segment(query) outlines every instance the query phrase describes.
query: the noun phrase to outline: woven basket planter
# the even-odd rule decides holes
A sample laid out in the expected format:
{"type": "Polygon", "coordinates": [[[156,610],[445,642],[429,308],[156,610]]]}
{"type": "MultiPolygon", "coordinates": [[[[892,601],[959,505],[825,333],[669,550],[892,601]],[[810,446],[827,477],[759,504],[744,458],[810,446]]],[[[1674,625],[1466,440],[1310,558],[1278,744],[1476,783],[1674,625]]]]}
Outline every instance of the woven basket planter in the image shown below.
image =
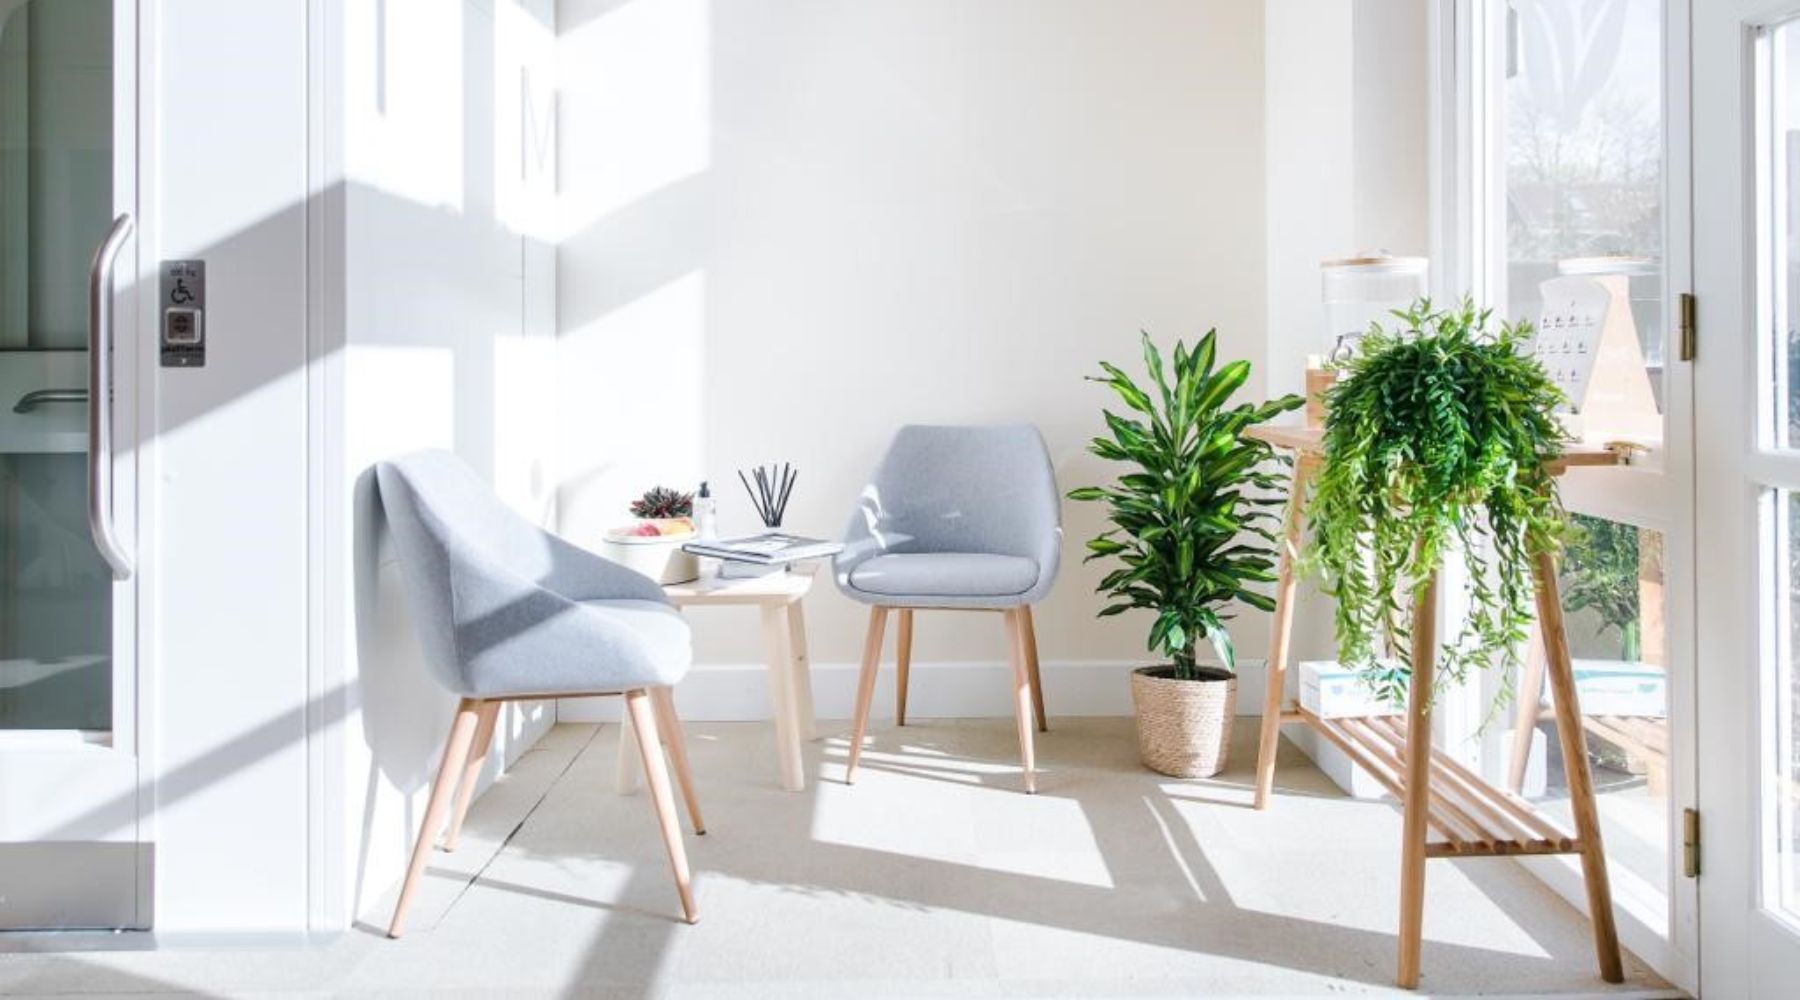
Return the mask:
{"type": "Polygon", "coordinates": [[[1160,773],[1181,778],[1211,777],[1226,767],[1237,696],[1237,677],[1221,669],[1201,667],[1205,680],[1177,680],[1170,665],[1134,669],[1130,678],[1141,759],[1146,766],[1160,773]]]}

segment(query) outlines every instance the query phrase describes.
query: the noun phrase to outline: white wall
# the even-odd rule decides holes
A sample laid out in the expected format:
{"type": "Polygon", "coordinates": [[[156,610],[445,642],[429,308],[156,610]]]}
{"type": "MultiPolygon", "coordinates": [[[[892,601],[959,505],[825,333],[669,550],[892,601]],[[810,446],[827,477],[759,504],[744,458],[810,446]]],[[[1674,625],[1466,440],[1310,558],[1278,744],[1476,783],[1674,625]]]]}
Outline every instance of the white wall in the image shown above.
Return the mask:
{"type": "MultiPolygon", "coordinates": [[[[331,763],[340,810],[334,836],[344,847],[318,921],[339,925],[385,893],[400,876],[456,701],[426,674],[392,548],[387,541],[372,472],[375,462],[423,447],[454,449],[528,517],[547,522],[553,511],[552,250],[542,235],[554,182],[554,146],[525,142],[525,127],[536,118],[537,138],[550,135],[553,35],[549,2],[510,0],[344,0],[337,35],[342,40],[325,140],[337,144],[330,219],[341,221],[339,286],[328,295],[342,314],[341,337],[327,362],[331,481],[324,487],[331,525],[326,594],[334,689],[344,692],[339,758],[331,763]]],[[[510,705],[485,781],[554,723],[554,705],[510,705]]]]}
{"type": "MultiPolygon", "coordinates": [[[[1267,231],[1267,337],[1264,350],[1270,392],[1302,392],[1307,358],[1330,349],[1323,316],[1320,261],[1383,248],[1395,254],[1425,256],[1429,240],[1427,4],[1419,0],[1266,0],[1267,231]]],[[[1292,661],[1335,658],[1331,603],[1303,581],[1295,618],[1292,661]]],[[[1336,751],[1305,726],[1286,730],[1314,755],[1336,751]]],[[[1290,698],[1297,690],[1297,670],[1289,678],[1290,698]]]]}
{"type": "MultiPolygon", "coordinates": [[[[560,4],[562,246],[559,256],[562,528],[583,541],[624,520],[627,498],[649,485],[715,482],[726,532],[756,526],[733,470],[779,459],[802,470],[788,519],[793,529],[836,536],[887,438],[904,422],[1032,421],[1045,432],[1063,488],[1099,481],[1114,471],[1083,454],[1107,396],[1082,380],[1104,358],[1135,368],[1140,327],[1169,343],[1218,325],[1226,356],[1264,358],[1263,8],[1252,2],[774,2],[743,4],[689,0],[563,0],[560,4]]],[[[1131,618],[1094,621],[1096,566],[1080,567],[1081,543],[1099,527],[1096,511],[1068,504],[1062,581],[1036,615],[1054,712],[1081,710],[1055,690],[1058,665],[1141,663],[1145,622],[1131,618]]],[[[1001,630],[984,617],[922,615],[915,654],[923,663],[1000,662],[1001,630]]],[[[865,614],[825,584],[808,605],[813,658],[822,666],[856,659],[865,614]]],[[[761,640],[751,613],[722,610],[693,616],[700,669],[761,661],[761,640]]],[[[1266,618],[1250,616],[1237,639],[1247,657],[1266,644],[1266,618]]],[[[962,707],[974,714],[1004,713],[1004,685],[962,707]]]]}

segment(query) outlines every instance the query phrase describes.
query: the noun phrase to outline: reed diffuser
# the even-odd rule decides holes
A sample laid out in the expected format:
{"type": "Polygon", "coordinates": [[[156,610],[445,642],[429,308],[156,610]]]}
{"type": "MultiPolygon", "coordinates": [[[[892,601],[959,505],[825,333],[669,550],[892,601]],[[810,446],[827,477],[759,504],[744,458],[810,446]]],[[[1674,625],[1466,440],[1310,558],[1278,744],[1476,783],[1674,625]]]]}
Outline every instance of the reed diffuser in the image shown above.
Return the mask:
{"type": "Polygon", "coordinates": [[[754,467],[747,476],[744,470],[739,470],[738,474],[750,496],[753,507],[767,529],[780,529],[797,474],[787,462],[778,467],[774,465],[754,467]]]}

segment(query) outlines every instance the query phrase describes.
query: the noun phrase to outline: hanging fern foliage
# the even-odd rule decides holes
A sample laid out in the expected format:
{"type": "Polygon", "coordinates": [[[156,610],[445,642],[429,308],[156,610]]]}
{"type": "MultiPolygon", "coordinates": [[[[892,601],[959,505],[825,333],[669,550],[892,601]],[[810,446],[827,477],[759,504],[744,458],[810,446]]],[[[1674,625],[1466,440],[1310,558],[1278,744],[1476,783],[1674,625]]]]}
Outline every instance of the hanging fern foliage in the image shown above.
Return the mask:
{"type": "Polygon", "coordinates": [[[1519,350],[1532,331],[1528,323],[1488,329],[1489,314],[1466,300],[1458,308],[1439,311],[1424,299],[1395,314],[1389,330],[1376,323],[1328,393],[1322,468],[1306,512],[1311,534],[1305,563],[1336,602],[1335,628],[1340,660],[1392,704],[1404,703],[1410,678],[1410,617],[1414,600],[1453,550],[1468,564],[1468,615],[1460,632],[1439,650],[1438,684],[1450,687],[1484,666],[1514,667],[1533,616],[1533,558],[1558,547],[1563,517],[1554,479],[1545,466],[1562,452],[1562,432],[1553,412],[1564,400],[1539,362],[1519,350]],[[1401,667],[1384,667],[1377,657],[1391,651],[1401,667]]]}

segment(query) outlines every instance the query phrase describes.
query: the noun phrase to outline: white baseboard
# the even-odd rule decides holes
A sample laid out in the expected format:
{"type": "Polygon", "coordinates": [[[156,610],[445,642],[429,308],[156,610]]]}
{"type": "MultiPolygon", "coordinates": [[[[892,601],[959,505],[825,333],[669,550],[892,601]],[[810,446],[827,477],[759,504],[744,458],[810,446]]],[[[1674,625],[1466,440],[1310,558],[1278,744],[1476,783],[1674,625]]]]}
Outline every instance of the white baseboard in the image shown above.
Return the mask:
{"type": "MultiPolygon", "coordinates": [[[[908,714],[922,718],[1010,717],[1010,668],[1002,662],[915,662],[909,687],[908,714]]],[[[675,690],[681,718],[691,721],[762,721],[772,717],[766,666],[759,664],[705,664],[695,666],[675,690]]],[[[1040,665],[1047,711],[1054,716],[1126,716],[1131,714],[1128,674],[1138,663],[1046,661],[1040,665]]],[[[848,719],[852,713],[858,665],[850,663],[822,663],[812,666],[816,716],[821,719],[848,719]]],[[[611,722],[619,719],[620,699],[606,697],[561,700],[557,720],[576,722],[611,722]]],[[[1265,671],[1261,660],[1242,660],[1240,666],[1238,715],[1261,715],[1265,671]]],[[[879,718],[892,713],[895,672],[890,661],[878,675],[874,712],[879,718]]]]}

